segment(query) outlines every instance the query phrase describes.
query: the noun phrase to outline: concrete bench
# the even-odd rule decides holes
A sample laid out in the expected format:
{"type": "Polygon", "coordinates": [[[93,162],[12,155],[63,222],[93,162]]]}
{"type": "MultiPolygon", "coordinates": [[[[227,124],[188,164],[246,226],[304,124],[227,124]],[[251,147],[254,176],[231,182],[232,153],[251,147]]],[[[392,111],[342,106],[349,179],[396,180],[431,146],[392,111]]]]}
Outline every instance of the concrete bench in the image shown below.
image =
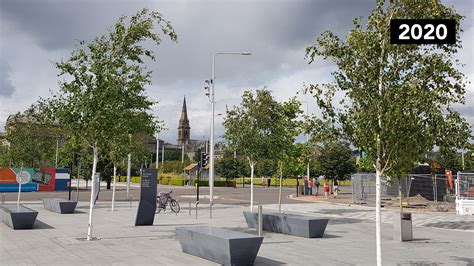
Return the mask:
{"type": "MultiPolygon", "coordinates": [[[[329,219],[325,218],[319,218],[308,216],[290,214],[270,213],[263,214],[263,225],[262,223],[263,230],[273,232],[299,236],[309,238],[322,238],[329,219]]],[[[244,216],[248,226],[252,228],[258,228],[258,213],[244,211],[244,216]]]]}
{"type": "Polygon", "coordinates": [[[0,220],[6,224],[13,229],[32,229],[36,219],[38,212],[26,207],[22,205],[12,204],[6,204],[4,205],[0,205],[0,220]]]}
{"type": "Polygon", "coordinates": [[[77,201],[74,201],[57,198],[43,198],[43,205],[45,209],[55,212],[63,214],[68,213],[73,213],[77,205],[77,201]]]}
{"type": "Polygon", "coordinates": [[[255,236],[250,234],[219,228],[214,228],[206,226],[194,226],[192,227],[176,227],[176,234],[181,246],[183,252],[193,255],[225,265],[253,265],[257,255],[258,251],[263,240],[263,237],[255,236]]]}

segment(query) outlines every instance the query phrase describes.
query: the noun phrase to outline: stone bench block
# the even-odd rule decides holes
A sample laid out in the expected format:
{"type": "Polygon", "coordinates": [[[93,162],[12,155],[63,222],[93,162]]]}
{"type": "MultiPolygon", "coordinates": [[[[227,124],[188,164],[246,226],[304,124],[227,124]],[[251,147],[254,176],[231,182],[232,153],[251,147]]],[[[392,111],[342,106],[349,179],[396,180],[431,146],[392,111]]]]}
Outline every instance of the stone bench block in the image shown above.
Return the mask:
{"type": "Polygon", "coordinates": [[[12,204],[6,204],[4,205],[0,205],[0,219],[6,224],[13,229],[32,229],[36,219],[38,212],[26,207],[22,205],[12,204]]]}
{"type": "MultiPolygon", "coordinates": [[[[323,237],[329,219],[325,218],[319,218],[307,216],[291,214],[269,213],[265,213],[263,216],[263,230],[273,232],[299,236],[309,238],[319,238],[323,237]]],[[[258,228],[258,213],[244,211],[244,216],[248,226],[251,228],[258,228]]]]}
{"type": "Polygon", "coordinates": [[[225,265],[253,265],[264,237],[255,236],[250,234],[219,228],[215,228],[204,226],[194,226],[192,227],[176,227],[176,234],[181,246],[183,252],[225,265]]]}
{"type": "Polygon", "coordinates": [[[77,205],[77,201],[74,201],[57,198],[43,198],[43,205],[45,209],[55,212],[63,214],[66,214],[73,213],[77,205]]]}

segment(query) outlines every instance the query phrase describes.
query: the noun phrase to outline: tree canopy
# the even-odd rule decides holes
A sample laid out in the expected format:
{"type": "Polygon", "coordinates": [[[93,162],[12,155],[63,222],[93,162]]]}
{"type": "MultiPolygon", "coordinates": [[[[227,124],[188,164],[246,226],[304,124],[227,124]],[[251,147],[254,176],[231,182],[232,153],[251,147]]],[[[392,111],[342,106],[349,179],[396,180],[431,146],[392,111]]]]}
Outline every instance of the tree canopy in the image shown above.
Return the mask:
{"type": "Polygon", "coordinates": [[[289,130],[289,125],[294,124],[299,113],[301,113],[300,104],[297,100],[291,99],[287,102],[280,103],[273,99],[270,91],[265,88],[261,90],[257,90],[254,95],[251,91],[245,91],[242,97],[241,105],[228,110],[224,123],[226,130],[224,137],[232,150],[237,150],[242,153],[253,163],[265,159],[279,160],[287,149],[293,144],[296,130],[297,129],[289,130]]]}
{"type": "Polygon", "coordinates": [[[329,179],[335,179],[342,180],[350,178],[351,173],[355,172],[356,168],[355,162],[355,158],[349,144],[342,142],[329,142],[324,145],[318,153],[316,160],[316,167],[318,172],[324,176],[329,179]]]}
{"type": "Polygon", "coordinates": [[[459,103],[463,105],[466,80],[464,74],[459,70],[461,66],[455,55],[461,47],[459,22],[462,18],[456,11],[435,1],[420,5],[415,1],[397,1],[389,5],[383,1],[377,1],[377,5],[367,20],[367,25],[363,27],[361,18],[354,19],[354,27],[343,40],[329,30],[325,32],[306,51],[310,63],[319,58],[332,61],[338,68],[333,73],[334,83],[309,85],[306,90],[313,94],[326,117],[336,123],[355,146],[363,149],[377,170],[382,174],[409,171],[421,156],[432,150],[435,145],[459,148],[465,146],[470,135],[469,125],[452,106],[459,103]],[[457,22],[456,45],[390,45],[390,19],[407,18],[454,18],[457,22]],[[339,104],[335,104],[334,97],[337,91],[345,96],[339,104]]]}

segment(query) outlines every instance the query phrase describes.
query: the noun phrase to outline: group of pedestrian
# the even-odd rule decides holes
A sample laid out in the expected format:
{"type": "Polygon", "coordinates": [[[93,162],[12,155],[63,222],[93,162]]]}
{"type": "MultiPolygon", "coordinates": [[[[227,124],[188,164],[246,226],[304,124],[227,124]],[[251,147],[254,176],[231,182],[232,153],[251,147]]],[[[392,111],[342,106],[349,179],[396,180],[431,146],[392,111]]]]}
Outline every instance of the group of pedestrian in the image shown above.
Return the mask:
{"type": "MultiPolygon", "coordinates": [[[[305,195],[313,195],[313,186],[314,188],[314,195],[317,196],[319,195],[320,179],[323,180],[323,191],[326,199],[329,198],[330,188],[329,181],[322,176],[318,177],[308,178],[306,175],[304,178],[305,195]]],[[[339,187],[338,180],[334,180],[333,183],[333,190],[334,198],[338,197],[339,187]]]]}
{"type": "Polygon", "coordinates": [[[271,185],[271,176],[270,176],[266,178],[264,177],[266,176],[262,176],[261,179],[261,186],[264,187],[265,187],[265,182],[269,188],[271,185]],[[266,179],[266,183],[265,181],[266,179]]]}

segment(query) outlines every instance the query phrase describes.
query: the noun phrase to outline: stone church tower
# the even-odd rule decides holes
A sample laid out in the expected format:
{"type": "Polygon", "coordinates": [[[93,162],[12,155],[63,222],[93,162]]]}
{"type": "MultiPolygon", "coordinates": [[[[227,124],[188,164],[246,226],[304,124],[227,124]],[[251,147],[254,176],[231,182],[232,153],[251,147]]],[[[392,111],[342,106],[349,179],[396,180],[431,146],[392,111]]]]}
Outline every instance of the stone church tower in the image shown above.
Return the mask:
{"type": "Polygon", "coordinates": [[[185,97],[184,97],[181,115],[181,117],[179,121],[178,134],[178,145],[187,144],[189,144],[190,140],[190,129],[189,122],[187,114],[186,101],[185,97]]]}

